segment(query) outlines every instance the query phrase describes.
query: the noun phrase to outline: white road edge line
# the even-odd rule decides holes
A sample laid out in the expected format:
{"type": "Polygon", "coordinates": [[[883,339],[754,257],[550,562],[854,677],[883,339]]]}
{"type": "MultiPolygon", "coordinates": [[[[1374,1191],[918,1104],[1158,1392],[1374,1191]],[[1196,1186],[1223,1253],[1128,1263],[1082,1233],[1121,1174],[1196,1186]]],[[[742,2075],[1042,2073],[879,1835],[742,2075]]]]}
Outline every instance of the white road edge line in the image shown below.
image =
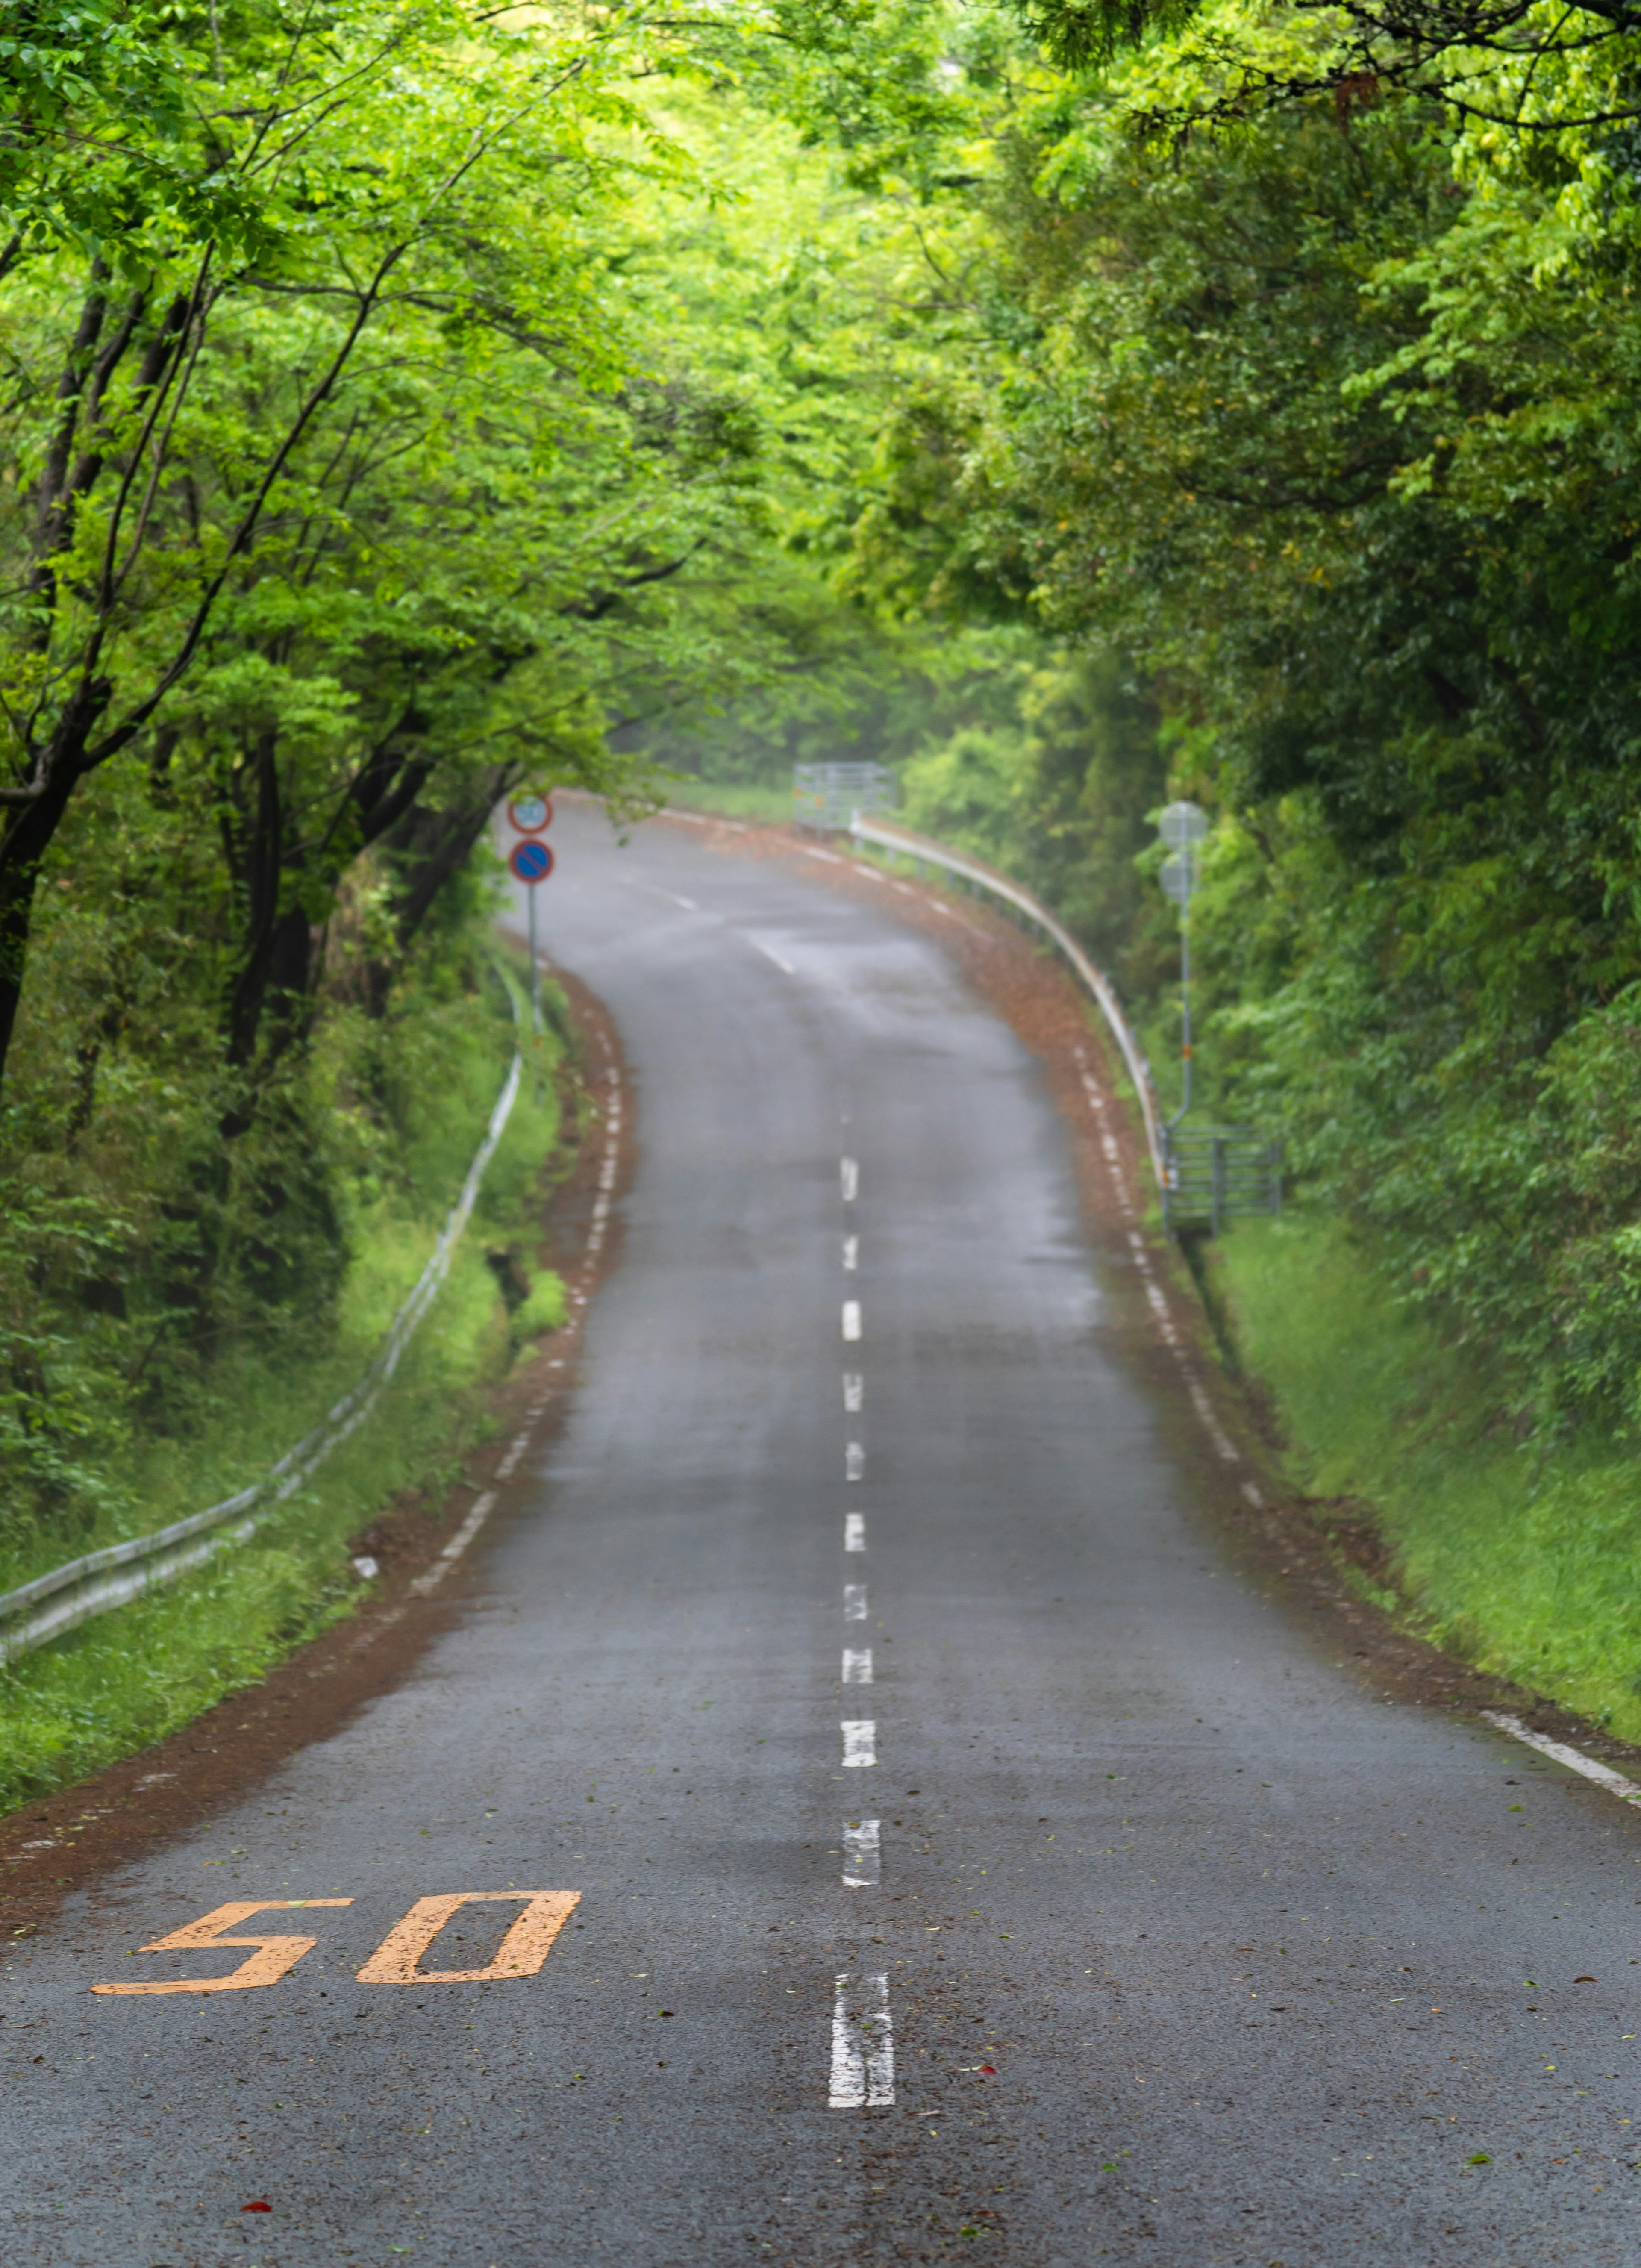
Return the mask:
{"type": "Polygon", "coordinates": [[[442,1550],[433,1565],[409,1587],[417,1594],[425,1594],[437,1586],[478,1534],[497,1501],[495,1491],[485,1491],[478,1497],[463,1523],[442,1550]]]}
{"type": "Polygon", "coordinates": [[[1641,1804],[1641,1786],[1569,1746],[1535,1733],[1512,1713],[1483,1710],[1482,1716],[1499,1730],[1601,1786],[1627,1802],[1641,1804]]]}
{"type": "Polygon", "coordinates": [[[833,2020],[829,2108],[888,2107],[894,2102],[893,2032],[887,1973],[874,1971],[853,1982],[847,1974],[837,1976],[833,2020]]]}

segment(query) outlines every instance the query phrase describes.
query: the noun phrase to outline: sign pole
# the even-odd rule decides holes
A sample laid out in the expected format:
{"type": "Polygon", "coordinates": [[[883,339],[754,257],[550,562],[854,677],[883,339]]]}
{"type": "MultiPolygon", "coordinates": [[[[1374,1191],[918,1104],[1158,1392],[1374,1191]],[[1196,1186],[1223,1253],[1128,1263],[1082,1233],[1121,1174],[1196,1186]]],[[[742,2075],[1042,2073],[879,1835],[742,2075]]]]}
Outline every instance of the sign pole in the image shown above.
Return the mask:
{"type": "Polygon", "coordinates": [[[1189,949],[1189,913],[1191,892],[1195,879],[1193,869],[1193,845],[1188,841],[1181,849],[1185,867],[1185,888],[1181,902],[1181,947],[1182,1046],[1182,1102],[1180,1116],[1182,1120],[1188,1114],[1191,1105],[1192,1056],[1189,995],[1190,966],[1189,949]]]}
{"type": "Polygon", "coordinates": [[[537,942],[536,892],[533,887],[526,890],[528,914],[528,946],[529,949],[531,999],[534,1032],[539,1036],[541,1029],[539,965],[537,942]]]}
{"type": "Polygon", "coordinates": [[[516,797],[508,804],[508,817],[514,830],[524,839],[515,844],[507,862],[512,873],[526,888],[531,1011],[534,1034],[539,1038],[541,1031],[541,991],[535,895],[536,886],[551,874],[556,862],[551,849],[539,839],[550,825],[554,811],[550,797],[530,791],[516,797]]]}
{"type": "Polygon", "coordinates": [[[1192,1065],[1189,932],[1190,903],[1197,877],[1196,871],[1197,846],[1209,832],[1208,814],[1191,801],[1181,799],[1169,804],[1159,815],[1159,830],[1170,852],[1159,873],[1163,889],[1179,908],[1181,922],[1181,1107],[1168,1122],[1169,1130],[1180,1124],[1191,1109],[1192,1065]]]}

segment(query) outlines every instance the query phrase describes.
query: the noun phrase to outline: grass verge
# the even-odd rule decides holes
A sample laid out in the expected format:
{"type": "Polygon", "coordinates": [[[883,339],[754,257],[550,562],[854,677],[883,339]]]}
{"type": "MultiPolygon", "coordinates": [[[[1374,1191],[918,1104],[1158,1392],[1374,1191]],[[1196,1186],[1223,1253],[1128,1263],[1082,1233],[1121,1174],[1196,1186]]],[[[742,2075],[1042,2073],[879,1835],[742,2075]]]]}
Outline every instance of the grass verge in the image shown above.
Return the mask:
{"type": "MultiPolygon", "coordinates": [[[[345,1547],[372,1517],[409,1486],[438,1486],[490,1427],[488,1391],[505,1377],[525,1341],[563,1320],[563,1287],[554,1274],[530,1267],[546,1167],[562,1146],[557,1067],[564,1052],[563,1002],[551,1003],[558,1013],[524,1083],[445,1283],[371,1418],[245,1545],[227,1548],[196,1575],[101,1617],[9,1667],[0,1677],[0,1808],[11,1808],[152,1743],[266,1671],[281,1655],[351,1610],[363,1594],[345,1547]]],[[[219,1499],[258,1476],[361,1374],[396,1307],[419,1276],[485,1128],[515,1042],[503,990],[494,985],[401,1027],[405,1050],[423,1061],[394,1171],[359,1183],[348,1225],[349,1262],[338,1306],[307,1359],[261,1359],[245,1350],[224,1361],[214,1382],[210,1414],[186,1436],[130,1441],[118,1485],[77,1550],[147,1532],[219,1499]]],[[[37,1572],[37,1549],[4,1571],[5,1587],[37,1572]]],[[[76,1555],[58,1548],[44,1565],[76,1555]]]]}
{"type": "Polygon", "coordinates": [[[1395,1598],[1365,1586],[1443,1649],[1549,1697],[1627,1740],[1641,1741],[1641,1524],[1633,1447],[1606,1437],[1524,1445],[1503,1429],[1477,1353],[1445,1344],[1340,1223],[1295,1213],[1279,1220],[1238,1222],[1222,1241],[1213,1265],[1240,1362],[1269,1397],[1285,1440],[1288,1479],[1316,1500],[1326,1528],[1330,1501],[1347,1517],[1369,1506],[1382,1540],[1395,1598]]]}

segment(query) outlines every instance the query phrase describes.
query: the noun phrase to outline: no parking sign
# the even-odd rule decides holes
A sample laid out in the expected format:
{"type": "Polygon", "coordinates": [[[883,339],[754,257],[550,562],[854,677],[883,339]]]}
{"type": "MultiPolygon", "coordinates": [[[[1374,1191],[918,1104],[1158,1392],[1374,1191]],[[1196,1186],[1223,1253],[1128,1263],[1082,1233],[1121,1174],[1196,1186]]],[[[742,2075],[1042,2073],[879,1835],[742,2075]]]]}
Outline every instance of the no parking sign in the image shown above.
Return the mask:
{"type": "Polygon", "coordinates": [[[550,797],[531,791],[511,799],[507,809],[511,826],[523,839],[515,843],[508,857],[509,870],[526,888],[533,1025],[537,1033],[541,1030],[539,958],[536,939],[535,887],[551,875],[556,863],[553,850],[540,838],[552,821],[553,807],[550,797]]]}

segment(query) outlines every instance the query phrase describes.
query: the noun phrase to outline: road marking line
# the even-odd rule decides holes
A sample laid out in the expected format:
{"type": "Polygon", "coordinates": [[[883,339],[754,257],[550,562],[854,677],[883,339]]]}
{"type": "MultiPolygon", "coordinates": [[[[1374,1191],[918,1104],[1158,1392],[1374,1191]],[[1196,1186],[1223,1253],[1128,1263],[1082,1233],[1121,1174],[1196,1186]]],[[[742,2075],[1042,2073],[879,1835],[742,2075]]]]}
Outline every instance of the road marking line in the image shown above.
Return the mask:
{"type": "Polygon", "coordinates": [[[863,1976],[854,1986],[847,1974],[837,1977],[833,2021],[829,2108],[886,2107],[894,2102],[893,2034],[887,1973],[878,1972],[863,1976]]]}
{"type": "Polygon", "coordinates": [[[843,1241],[842,1265],[846,1271],[857,1271],[858,1262],[858,1237],[855,1235],[845,1236],[843,1241]]]}
{"type": "Polygon", "coordinates": [[[367,1984],[399,1983],[416,1985],[531,1976],[540,1971],[565,1920],[579,1902],[580,1892],[532,1893],[511,1891],[447,1894],[420,1898],[388,1934],[357,1974],[357,1981],[367,1984]],[[512,1921],[490,1963],[484,1968],[437,1972],[420,1971],[416,1966],[453,1914],[465,1904],[525,1898],[525,1910],[512,1921]]]}
{"type": "Polygon", "coordinates": [[[1265,1500],[1260,1490],[1251,1482],[1243,1482],[1242,1486],[1242,1493],[1250,1505],[1258,1509],[1264,1509],[1265,1500]]]}
{"type": "Polygon", "coordinates": [[[430,1568],[411,1584],[410,1590],[419,1594],[425,1594],[437,1586],[467,1549],[483,1525],[497,1500],[494,1491],[485,1491],[477,1498],[467,1518],[430,1568]]]}
{"type": "Polygon", "coordinates": [[[840,1159],[840,1173],[843,1201],[846,1203],[854,1201],[858,1194],[858,1162],[850,1156],[840,1159]]]}
{"type": "Polygon", "coordinates": [[[658,885],[632,877],[625,877],[632,885],[651,895],[658,895],[686,909],[695,910],[700,909],[694,901],[658,885]]]}
{"type": "Polygon", "coordinates": [[[880,1822],[875,1819],[863,1819],[857,1822],[846,1822],[843,1828],[843,1865],[841,1880],[848,1887],[867,1887],[878,1885],[880,1880],[880,1822]]]}
{"type": "Polygon", "coordinates": [[[864,1552],[866,1548],[865,1519],[862,1514],[851,1513],[845,1515],[844,1530],[844,1549],[846,1552],[864,1552]]]}
{"type": "Polygon", "coordinates": [[[861,1312],[860,1303],[852,1300],[844,1302],[842,1308],[842,1335],[844,1341],[851,1343],[859,1341],[862,1334],[861,1312]]]}
{"type": "Polygon", "coordinates": [[[846,1414],[858,1413],[863,1407],[864,1391],[864,1380],[861,1374],[846,1373],[843,1378],[843,1401],[846,1414]]]}
{"type": "Polygon", "coordinates": [[[845,1768],[873,1767],[876,1764],[874,1720],[842,1720],[840,1726],[843,1748],[842,1762],[845,1768]]]}
{"type": "Polygon", "coordinates": [[[1641,1786],[1571,1747],[1535,1733],[1513,1714],[1484,1710],[1480,1714],[1494,1727],[1564,1766],[1571,1769],[1629,1802],[1641,1804],[1641,1786]]]}
{"type": "Polygon", "coordinates": [[[799,845],[803,854],[827,863],[837,864],[841,865],[850,863],[837,855],[820,849],[806,845],[799,845]]]}
{"type": "MultiPolygon", "coordinates": [[[[846,1583],[843,1588],[843,1611],[845,1619],[857,1621],[865,1620],[868,1614],[867,1588],[864,1583],[846,1583]]],[[[858,1516],[850,1515],[851,1520],[858,1516]]]]}
{"type": "Polygon", "coordinates": [[[500,1481],[510,1478],[522,1456],[530,1446],[530,1435],[526,1431],[516,1436],[509,1446],[507,1452],[496,1469],[495,1477],[500,1481]]]}
{"type": "Polygon", "coordinates": [[[864,1447],[860,1443],[850,1441],[846,1446],[846,1482],[857,1483],[863,1479],[865,1462],[864,1447]]]}
{"type": "Polygon", "coordinates": [[[789,976],[795,976],[797,973],[795,967],[771,948],[750,939],[748,942],[754,945],[754,948],[789,976]]]}
{"type": "Polygon", "coordinates": [[[249,1989],[271,1984],[288,1973],[319,1940],[311,1936],[227,1936],[222,1934],[261,1911],[314,1907],[346,1907],[354,1902],[350,1896],[295,1900],[232,1902],[140,1948],[143,1952],[188,1950],[214,1946],[253,1949],[248,1959],[225,1976],[163,1982],[114,1982],[92,1984],[92,1993],[114,1996],[134,1996],[249,1989]]]}
{"type": "Polygon", "coordinates": [[[842,1682],[845,1684],[870,1684],[873,1683],[872,1655],[871,1648],[856,1649],[845,1647],[842,1653],[842,1682]]]}

